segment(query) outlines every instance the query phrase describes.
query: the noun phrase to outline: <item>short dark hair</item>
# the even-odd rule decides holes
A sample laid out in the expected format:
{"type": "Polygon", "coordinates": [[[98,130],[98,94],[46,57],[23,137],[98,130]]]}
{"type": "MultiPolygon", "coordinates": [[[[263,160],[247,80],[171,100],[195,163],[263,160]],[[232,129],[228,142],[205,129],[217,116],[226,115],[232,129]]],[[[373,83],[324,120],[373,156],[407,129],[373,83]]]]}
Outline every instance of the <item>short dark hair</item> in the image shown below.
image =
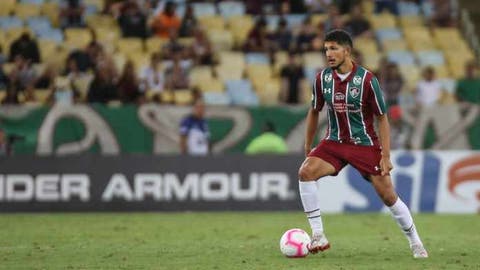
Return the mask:
{"type": "Polygon", "coordinates": [[[352,39],[349,33],[343,30],[339,29],[335,29],[328,32],[325,37],[325,42],[329,41],[332,42],[336,42],[340,45],[344,46],[347,45],[353,48],[353,44],[352,39]]]}

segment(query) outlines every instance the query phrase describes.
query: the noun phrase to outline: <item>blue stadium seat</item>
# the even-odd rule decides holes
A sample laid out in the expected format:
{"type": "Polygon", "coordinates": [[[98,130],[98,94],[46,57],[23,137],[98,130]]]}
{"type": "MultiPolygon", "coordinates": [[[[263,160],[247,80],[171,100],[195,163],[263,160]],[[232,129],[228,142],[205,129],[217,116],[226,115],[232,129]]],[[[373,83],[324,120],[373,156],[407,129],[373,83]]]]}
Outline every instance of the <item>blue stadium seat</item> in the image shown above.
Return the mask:
{"type": "Polygon", "coordinates": [[[402,16],[411,16],[415,15],[415,16],[420,14],[420,9],[419,5],[413,2],[407,1],[399,1],[398,3],[399,15],[402,16]]]}
{"type": "Polygon", "coordinates": [[[37,37],[37,38],[41,39],[52,40],[59,44],[63,42],[64,39],[62,31],[59,29],[44,29],[36,33],[37,37]]]}
{"type": "Polygon", "coordinates": [[[51,30],[52,28],[51,24],[48,18],[46,17],[30,17],[32,18],[28,18],[26,22],[27,26],[34,32],[37,33],[39,32],[51,30]]]}
{"type": "Polygon", "coordinates": [[[33,4],[40,5],[44,3],[46,1],[44,0],[21,0],[18,2],[28,4],[33,4]]]}
{"type": "Polygon", "coordinates": [[[278,15],[268,15],[264,17],[267,23],[267,29],[270,31],[275,31],[277,29],[278,23],[280,19],[280,16],[278,15]]]}
{"type": "Polygon", "coordinates": [[[433,3],[432,3],[429,1],[423,1],[423,3],[421,5],[422,12],[426,18],[431,18],[433,14],[433,3]]]}
{"type": "Polygon", "coordinates": [[[294,27],[300,26],[303,22],[305,20],[306,16],[305,14],[290,14],[285,17],[285,18],[288,24],[288,26],[291,30],[293,26],[294,27]]]}
{"type": "Polygon", "coordinates": [[[251,82],[248,80],[229,80],[225,82],[226,86],[226,91],[229,97],[231,98],[232,104],[236,105],[257,106],[259,105],[259,101],[258,97],[254,91],[251,82]]]}
{"type": "Polygon", "coordinates": [[[385,40],[397,40],[402,38],[402,34],[400,30],[397,28],[383,28],[382,29],[378,29],[375,33],[378,40],[381,42],[385,40]]]}
{"type": "Polygon", "coordinates": [[[246,52],[245,57],[246,64],[264,64],[268,65],[270,63],[268,55],[264,53],[247,53],[246,52]]]}
{"type": "Polygon", "coordinates": [[[318,73],[318,69],[314,68],[305,67],[304,70],[305,78],[306,78],[308,82],[313,82],[317,73],[318,73]]]}
{"type": "Polygon", "coordinates": [[[20,18],[12,16],[3,16],[5,17],[0,17],[0,28],[6,30],[10,29],[11,28],[15,28],[22,27],[24,24],[22,20],[20,18]]]}
{"type": "Polygon", "coordinates": [[[193,7],[195,16],[198,17],[208,16],[212,16],[216,15],[216,9],[213,3],[193,3],[192,5],[193,7]]]}
{"type": "Polygon", "coordinates": [[[437,50],[432,50],[430,51],[418,51],[416,54],[419,61],[420,66],[427,66],[432,65],[430,66],[444,65],[445,63],[445,58],[442,52],[437,50]]]}
{"type": "Polygon", "coordinates": [[[221,16],[225,17],[223,18],[228,18],[234,16],[241,16],[245,14],[246,10],[245,5],[243,2],[233,1],[223,1],[218,4],[219,11],[221,16]]]}
{"type": "Polygon", "coordinates": [[[411,52],[407,51],[392,51],[388,53],[388,60],[397,64],[398,65],[415,65],[415,58],[413,54],[411,52]]]}
{"type": "Polygon", "coordinates": [[[206,104],[211,105],[230,105],[231,103],[231,99],[229,95],[225,93],[215,92],[204,92],[203,95],[204,99],[206,104]]]}

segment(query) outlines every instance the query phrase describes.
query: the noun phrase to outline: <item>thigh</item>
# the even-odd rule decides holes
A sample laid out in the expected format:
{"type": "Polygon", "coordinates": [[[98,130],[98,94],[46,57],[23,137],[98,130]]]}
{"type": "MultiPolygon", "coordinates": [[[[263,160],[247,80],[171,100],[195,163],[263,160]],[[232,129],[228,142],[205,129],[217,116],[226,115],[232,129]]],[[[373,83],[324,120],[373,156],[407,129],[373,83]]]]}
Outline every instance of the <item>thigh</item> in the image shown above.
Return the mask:
{"type": "Polygon", "coordinates": [[[351,145],[347,154],[347,159],[349,164],[359,171],[362,176],[368,180],[370,180],[369,176],[374,175],[381,175],[380,163],[381,157],[381,151],[380,147],[376,146],[363,146],[351,145]]]}
{"type": "Polygon", "coordinates": [[[317,180],[322,177],[335,174],[337,170],[333,165],[326,161],[318,157],[312,156],[308,156],[302,164],[299,171],[299,176],[301,181],[313,181],[317,180]]]}
{"type": "Polygon", "coordinates": [[[336,170],[328,175],[337,175],[340,170],[348,163],[342,158],[342,151],[344,146],[338,143],[326,140],[324,140],[311,151],[308,155],[308,157],[317,158],[331,165],[336,170]]]}

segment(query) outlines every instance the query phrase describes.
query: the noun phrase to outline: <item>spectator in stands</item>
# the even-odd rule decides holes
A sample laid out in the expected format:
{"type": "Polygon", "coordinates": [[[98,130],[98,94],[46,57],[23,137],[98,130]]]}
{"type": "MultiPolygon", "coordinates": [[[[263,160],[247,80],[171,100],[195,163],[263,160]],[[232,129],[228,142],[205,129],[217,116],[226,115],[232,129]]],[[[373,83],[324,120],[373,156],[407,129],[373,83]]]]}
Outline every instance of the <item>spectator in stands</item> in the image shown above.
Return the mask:
{"type": "Polygon", "coordinates": [[[289,51],[291,48],[293,37],[292,32],[288,27],[288,23],[286,19],[282,17],[279,21],[278,24],[277,29],[271,34],[269,36],[270,41],[272,46],[275,51],[278,50],[289,51]]]}
{"type": "Polygon", "coordinates": [[[465,77],[459,80],[458,80],[456,88],[456,96],[458,101],[471,103],[479,105],[480,103],[480,79],[478,75],[478,65],[474,59],[466,64],[465,69],[465,77]]]}
{"type": "Polygon", "coordinates": [[[324,37],[325,39],[324,24],[321,22],[319,22],[316,27],[315,32],[315,36],[312,41],[311,44],[313,50],[315,51],[319,51],[323,50],[324,46],[324,37]]]}
{"type": "Polygon", "coordinates": [[[110,70],[101,64],[99,64],[95,70],[95,74],[93,79],[90,84],[87,96],[87,101],[90,103],[107,103],[114,100],[118,98],[118,93],[112,78],[110,76],[110,70]]]}
{"type": "Polygon", "coordinates": [[[269,44],[267,34],[267,23],[264,17],[257,18],[257,20],[253,28],[249,32],[245,43],[243,47],[246,52],[267,52],[269,48],[269,44]]]}
{"type": "MultiPolygon", "coordinates": [[[[288,7],[288,14],[303,14],[307,13],[307,8],[305,4],[305,0],[283,0],[282,3],[288,7]]],[[[282,13],[285,14],[287,13],[282,13]]]]}
{"type": "Polygon", "coordinates": [[[117,84],[117,87],[120,100],[124,103],[134,103],[140,101],[142,94],[140,90],[139,83],[135,70],[134,61],[128,60],[125,65],[122,73],[117,84]]]}
{"type": "Polygon", "coordinates": [[[146,21],[147,19],[145,14],[143,14],[136,2],[129,1],[124,3],[121,9],[120,14],[117,20],[122,32],[123,37],[129,37],[146,38],[147,34],[146,27],[146,21]]]}
{"type": "Polygon", "coordinates": [[[328,9],[329,5],[331,5],[333,1],[334,0],[304,0],[305,4],[310,12],[313,13],[326,13],[328,9]]]}
{"type": "Polygon", "coordinates": [[[390,132],[391,142],[390,146],[392,150],[397,149],[405,149],[409,148],[409,144],[408,140],[410,136],[411,129],[403,120],[403,112],[402,108],[398,105],[394,105],[389,108],[388,113],[390,125],[390,132]]]}
{"type": "Polygon", "coordinates": [[[151,26],[154,32],[158,37],[162,38],[166,38],[170,37],[171,33],[174,32],[177,34],[181,24],[181,20],[175,13],[176,8],[176,4],[172,1],[167,1],[165,5],[164,10],[154,18],[151,26]]]}
{"type": "Polygon", "coordinates": [[[423,79],[417,83],[416,96],[416,102],[419,107],[429,107],[438,104],[440,98],[442,93],[442,87],[440,82],[436,78],[435,71],[430,65],[423,70],[423,79]]]}
{"type": "Polygon", "coordinates": [[[37,76],[35,71],[32,66],[31,60],[25,58],[20,54],[15,57],[14,67],[9,76],[10,80],[15,86],[19,91],[22,91],[34,84],[37,76]]]}
{"type": "Polygon", "coordinates": [[[350,19],[345,23],[345,28],[354,38],[361,37],[368,38],[372,38],[373,36],[373,32],[371,28],[370,22],[364,16],[362,8],[360,4],[355,4],[351,9],[350,19]]]}
{"type": "Polygon", "coordinates": [[[10,47],[9,61],[12,63],[17,55],[21,55],[25,59],[29,60],[34,63],[40,63],[40,55],[38,47],[37,42],[31,38],[29,32],[24,32],[18,39],[14,40],[10,47]]]}
{"type": "Polygon", "coordinates": [[[281,101],[290,104],[298,104],[300,99],[302,86],[305,76],[303,66],[299,64],[294,53],[290,51],[288,61],[281,69],[281,101]]]}
{"type": "Polygon", "coordinates": [[[14,83],[9,83],[7,86],[5,97],[1,100],[1,104],[4,105],[16,105],[20,104],[20,102],[18,96],[18,89],[14,83]]]}
{"type": "Polygon", "coordinates": [[[328,9],[327,18],[324,22],[324,32],[328,32],[334,29],[339,29],[343,28],[343,20],[340,14],[339,8],[333,2],[329,7],[328,9]]]}
{"type": "Polygon", "coordinates": [[[452,27],[456,26],[456,15],[452,5],[452,1],[440,0],[432,0],[433,6],[433,13],[431,18],[431,22],[433,26],[440,27],[452,27]]]}
{"type": "Polygon", "coordinates": [[[288,148],[286,144],[284,139],[276,133],[275,127],[273,123],[267,120],[263,128],[263,133],[257,137],[252,140],[248,145],[245,151],[246,154],[254,155],[255,154],[285,154],[288,152],[288,148]]]}
{"type": "Polygon", "coordinates": [[[183,16],[181,24],[179,31],[179,36],[182,37],[192,37],[196,28],[198,27],[198,21],[194,13],[193,8],[191,4],[187,4],[184,16],[183,16]]]}
{"type": "Polygon", "coordinates": [[[403,89],[405,84],[404,80],[396,63],[391,62],[387,64],[385,68],[385,72],[383,76],[379,77],[379,82],[383,87],[385,101],[387,106],[391,106],[399,104],[399,96],[403,89]]]}
{"type": "Polygon", "coordinates": [[[207,121],[204,117],[205,111],[205,105],[203,99],[198,99],[194,101],[192,114],[189,115],[183,118],[180,125],[180,150],[182,154],[187,154],[191,155],[202,156],[207,155],[210,151],[210,135],[207,121]]]}
{"type": "Polygon", "coordinates": [[[297,51],[302,52],[311,51],[313,50],[312,43],[316,35],[315,29],[313,26],[311,22],[311,18],[310,17],[306,17],[301,26],[299,32],[297,36],[296,45],[297,51]]]}
{"type": "Polygon", "coordinates": [[[51,93],[47,99],[47,103],[52,105],[53,103],[60,104],[70,105],[81,101],[81,95],[75,86],[73,81],[68,78],[62,77],[56,77],[51,93]]]}
{"type": "Polygon", "coordinates": [[[164,89],[165,80],[162,68],[161,67],[161,57],[160,53],[152,53],[150,60],[150,65],[143,70],[141,74],[141,78],[142,82],[145,86],[144,87],[146,91],[152,91],[158,93],[162,92],[164,89]]]}
{"type": "Polygon", "coordinates": [[[213,54],[212,45],[210,41],[203,30],[199,27],[195,29],[193,42],[190,48],[191,53],[190,53],[193,58],[195,65],[213,65],[213,54]]]}
{"type": "Polygon", "coordinates": [[[355,48],[353,48],[352,51],[352,60],[357,64],[361,66],[364,66],[364,57],[363,53],[359,50],[355,48]]]}
{"type": "Polygon", "coordinates": [[[183,68],[180,62],[180,56],[179,54],[175,54],[173,58],[173,62],[171,67],[167,69],[165,73],[166,83],[166,88],[173,90],[178,89],[184,89],[189,88],[189,79],[187,71],[185,68],[183,68]]]}
{"type": "Polygon", "coordinates": [[[62,28],[75,27],[82,27],[85,25],[84,21],[85,5],[83,0],[64,0],[60,2],[60,24],[62,28]]]}
{"type": "Polygon", "coordinates": [[[4,69],[4,65],[5,59],[6,58],[2,57],[0,59],[0,90],[4,90],[6,89],[8,84],[9,84],[9,78],[4,69]]]}
{"type": "Polygon", "coordinates": [[[179,42],[177,32],[172,31],[170,34],[170,38],[168,43],[164,44],[162,48],[162,53],[165,59],[169,60],[172,59],[173,55],[180,55],[182,59],[186,56],[187,52],[187,51],[184,45],[179,42]]]}
{"type": "Polygon", "coordinates": [[[57,68],[52,64],[47,64],[45,68],[41,74],[37,77],[34,83],[34,88],[39,89],[50,89],[53,85],[55,78],[58,74],[57,73],[57,68]]]}
{"type": "Polygon", "coordinates": [[[378,13],[385,12],[389,12],[395,15],[398,15],[399,13],[397,0],[375,0],[375,8],[374,12],[378,14],[378,13]]]}

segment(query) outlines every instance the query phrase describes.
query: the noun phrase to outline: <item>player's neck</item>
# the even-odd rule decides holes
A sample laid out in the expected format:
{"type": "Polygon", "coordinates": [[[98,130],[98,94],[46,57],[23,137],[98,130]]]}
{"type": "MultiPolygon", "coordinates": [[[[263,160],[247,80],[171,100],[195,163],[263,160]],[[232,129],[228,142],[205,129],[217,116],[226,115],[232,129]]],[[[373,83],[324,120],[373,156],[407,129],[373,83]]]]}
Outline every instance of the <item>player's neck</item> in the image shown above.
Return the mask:
{"type": "Polygon", "coordinates": [[[340,74],[345,74],[351,72],[353,69],[353,63],[350,59],[346,59],[343,64],[339,66],[336,71],[340,74]]]}

